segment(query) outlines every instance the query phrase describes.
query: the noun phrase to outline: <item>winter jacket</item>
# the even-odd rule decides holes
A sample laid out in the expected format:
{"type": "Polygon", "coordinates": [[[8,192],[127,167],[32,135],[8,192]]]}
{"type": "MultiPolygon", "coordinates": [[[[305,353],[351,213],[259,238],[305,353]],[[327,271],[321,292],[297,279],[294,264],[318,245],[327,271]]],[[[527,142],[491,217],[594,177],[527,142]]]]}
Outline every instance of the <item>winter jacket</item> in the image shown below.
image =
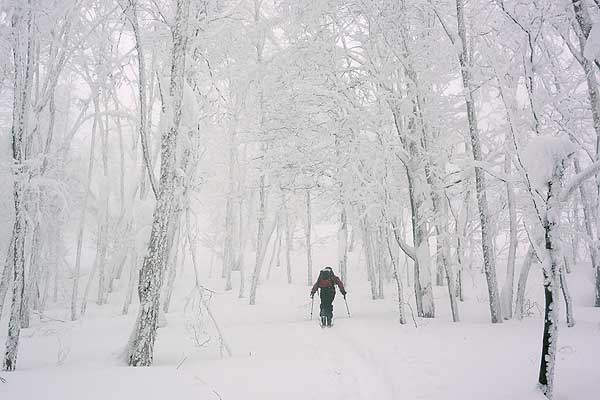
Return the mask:
{"type": "Polygon", "coordinates": [[[323,289],[324,288],[333,288],[335,291],[335,285],[339,286],[340,291],[345,297],[346,291],[342,282],[337,276],[333,275],[332,279],[325,279],[321,280],[318,278],[312,288],[311,292],[311,296],[314,295],[319,288],[323,289]]]}

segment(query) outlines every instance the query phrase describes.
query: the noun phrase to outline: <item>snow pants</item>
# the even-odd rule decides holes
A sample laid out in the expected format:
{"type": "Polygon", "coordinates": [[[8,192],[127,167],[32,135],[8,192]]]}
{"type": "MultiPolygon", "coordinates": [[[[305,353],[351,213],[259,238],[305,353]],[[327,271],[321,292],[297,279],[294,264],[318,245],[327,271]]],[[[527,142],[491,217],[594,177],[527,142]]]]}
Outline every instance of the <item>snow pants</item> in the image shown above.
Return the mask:
{"type": "Polygon", "coordinates": [[[320,316],[327,317],[330,322],[333,317],[333,303],[335,296],[335,288],[320,288],[320,301],[321,299],[320,308],[320,316]]]}

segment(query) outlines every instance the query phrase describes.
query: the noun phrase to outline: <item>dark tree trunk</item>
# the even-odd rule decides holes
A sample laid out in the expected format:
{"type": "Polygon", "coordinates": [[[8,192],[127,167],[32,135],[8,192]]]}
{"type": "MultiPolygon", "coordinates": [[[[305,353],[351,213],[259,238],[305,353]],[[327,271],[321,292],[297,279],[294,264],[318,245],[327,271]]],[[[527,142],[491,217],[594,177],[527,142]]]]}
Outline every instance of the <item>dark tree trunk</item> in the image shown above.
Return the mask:
{"type": "Polygon", "coordinates": [[[13,274],[13,292],[11,309],[3,368],[8,371],[14,370],[16,365],[21,325],[21,320],[25,283],[25,242],[27,235],[27,228],[25,194],[25,186],[28,179],[28,174],[23,163],[27,160],[27,151],[29,138],[27,130],[27,124],[31,90],[32,52],[32,24],[31,1],[29,0],[26,6],[18,6],[12,18],[12,27],[15,32],[16,39],[13,50],[15,72],[14,87],[12,131],[12,155],[14,164],[13,175],[14,180],[13,191],[15,218],[13,228],[12,250],[13,274]]]}

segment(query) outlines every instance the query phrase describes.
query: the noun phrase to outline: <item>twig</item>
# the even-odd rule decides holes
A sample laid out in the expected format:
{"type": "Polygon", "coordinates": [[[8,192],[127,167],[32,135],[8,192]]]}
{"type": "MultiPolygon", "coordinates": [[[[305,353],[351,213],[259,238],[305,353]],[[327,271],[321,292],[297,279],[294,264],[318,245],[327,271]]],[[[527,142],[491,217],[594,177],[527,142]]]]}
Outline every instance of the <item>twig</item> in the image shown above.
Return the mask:
{"type": "Polygon", "coordinates": [[[544,264],[543,263],[538,254],[537,248],[536,247],[529,234],[529,232],[526,226],[524,220],[523,222],[523,226],[527,235],[529,243],[530,243],[534,256],[535,256],[540,264],[544,264]]]}
{"type": "Polygon", "coordinates": [[[176,368],[177,371],[186,360],[187,358],[187,356],[184,356],[183,358],[178,364],[176,368]]]}
{"type": "Polygon", "coordinates": [[[232,353],[228,345],[225,340],[221,330],[212,312],[209,307],[205,304],[205,308],[215,327],[219,336],[219,338],[221,342],[222,348],[225,348],[229,357],[231,357],[232,353]]]}
{"type": "Polygon", "coordinates": [[[409,306],[411,312],[411,316],[413,320],[416,329],[418,326],[416,322],[416,320],[414,316],[414,312],[410,303],[406,302],[403,303],[409,306]]]}

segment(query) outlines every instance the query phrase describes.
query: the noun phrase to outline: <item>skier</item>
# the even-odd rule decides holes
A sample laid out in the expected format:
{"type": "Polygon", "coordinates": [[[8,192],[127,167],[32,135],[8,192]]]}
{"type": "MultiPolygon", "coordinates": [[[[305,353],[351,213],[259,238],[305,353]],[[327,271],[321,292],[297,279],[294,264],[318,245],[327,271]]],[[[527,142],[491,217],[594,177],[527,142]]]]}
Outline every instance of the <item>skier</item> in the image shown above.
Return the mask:
{"type": "Polygon", "coordinates": [[[320,290],[320,308],[321,326],[331,326],[333,315],[333,301],[335,297],[335,284],[339,287],[340,291],[345,298],[347,293],[342,282],[334,273],[331,267],[326,267],[320,271],[319,276],[312,288],[310,295],[311,298],[314,298],[314,295],[319,288],[320,290]]]}

